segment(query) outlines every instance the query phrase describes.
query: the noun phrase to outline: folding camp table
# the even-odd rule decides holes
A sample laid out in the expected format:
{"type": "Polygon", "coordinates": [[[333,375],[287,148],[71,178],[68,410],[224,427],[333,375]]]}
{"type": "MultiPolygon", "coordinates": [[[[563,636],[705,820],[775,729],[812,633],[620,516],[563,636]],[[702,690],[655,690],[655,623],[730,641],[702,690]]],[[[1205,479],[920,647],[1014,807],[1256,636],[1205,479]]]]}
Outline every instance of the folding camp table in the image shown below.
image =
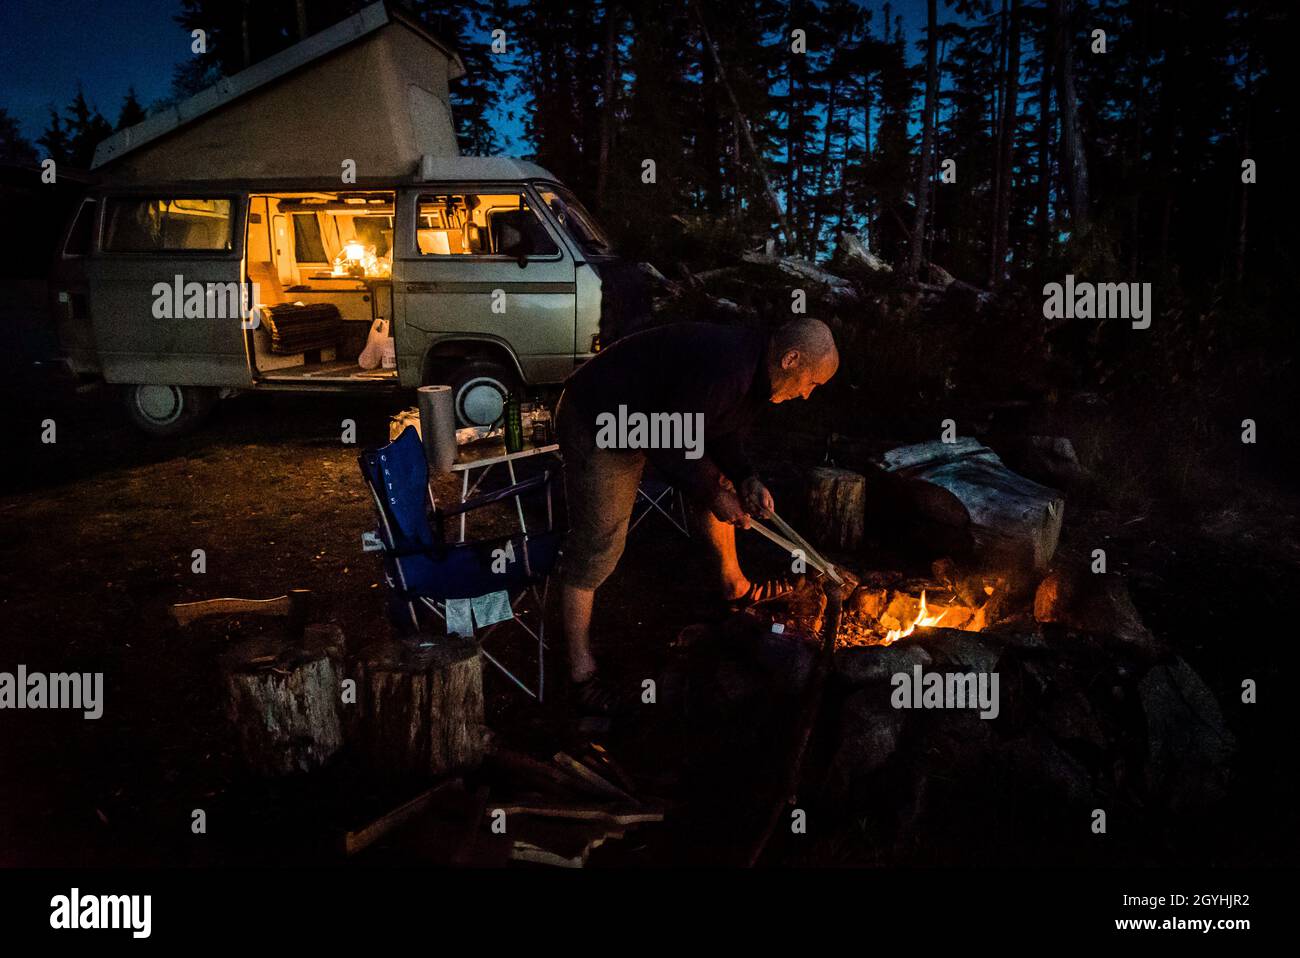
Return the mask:
{"type": "MultiPolygon", "coordinates": [[[[517,484],[514,463],[538,455],[558,452],[559,446],[555,443],[539,446],[526,443],[521,451],[513,453],[506,452],[504,440],[498,437],[492,440],[477,440],[460,448],[456,461],[451,467],[452,473],[458,473],[462,476],[460,500],[462,504],[473,497],[482,481],[496,465],[505,464],[512,485],[517,484]],[[471,483],[472,474],[478,473],[471,483]]],[[[522,505],[519,496],[514,496],[521,532],[527,534],[527,528],[522,505]]],[[[466,536],[466,513],[462,512],[460,516],[460,541],[464,543],[466,536]]]]}

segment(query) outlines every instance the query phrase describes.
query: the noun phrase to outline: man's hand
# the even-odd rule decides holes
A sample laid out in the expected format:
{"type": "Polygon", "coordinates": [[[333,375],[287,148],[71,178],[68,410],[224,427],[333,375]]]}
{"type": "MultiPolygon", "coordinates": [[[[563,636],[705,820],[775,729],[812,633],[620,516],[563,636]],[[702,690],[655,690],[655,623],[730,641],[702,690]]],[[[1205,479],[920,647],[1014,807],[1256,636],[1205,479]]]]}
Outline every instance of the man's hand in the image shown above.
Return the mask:
{"type": "Polygon", "coordinates": [[[756,476],[751,476],[742,483],[741,492],[741,500],[745,510],[749,515],[758,518],[763,518],[774,511],[774,503],[770,492],[756,476]]]}
{"type": "Polygon", "coordinates": [[[719,521],[737,526],[741,528],[748,528],[750,524],[749,516],[733,488],[729,483],[725,486],[719,486],[710,505],[711,512],[719,521]]]}

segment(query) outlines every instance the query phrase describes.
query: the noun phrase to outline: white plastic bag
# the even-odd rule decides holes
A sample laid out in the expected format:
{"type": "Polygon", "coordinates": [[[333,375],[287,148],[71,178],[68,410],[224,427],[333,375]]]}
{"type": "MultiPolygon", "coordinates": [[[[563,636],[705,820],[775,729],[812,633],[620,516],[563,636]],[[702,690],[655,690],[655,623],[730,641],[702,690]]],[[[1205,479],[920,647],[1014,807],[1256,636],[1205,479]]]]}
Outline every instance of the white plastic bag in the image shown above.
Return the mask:
{"type": "Polygon", "coordinates": [[[358,358],[359,365],[364,369],[370,370],[379,367],[384,353],[384,345],[388,340],[388,321],[379,318],[372,325],[368,333],[366,344],[358,358]]]}

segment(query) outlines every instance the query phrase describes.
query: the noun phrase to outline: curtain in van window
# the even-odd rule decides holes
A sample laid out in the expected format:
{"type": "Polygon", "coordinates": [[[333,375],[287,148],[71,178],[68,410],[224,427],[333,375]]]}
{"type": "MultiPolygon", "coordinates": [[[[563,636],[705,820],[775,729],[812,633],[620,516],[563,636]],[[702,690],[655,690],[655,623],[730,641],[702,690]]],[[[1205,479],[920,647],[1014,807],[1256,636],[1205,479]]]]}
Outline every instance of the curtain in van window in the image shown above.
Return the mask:
{"type": "Polygon", "coordinates": [[[103,248],[110,252],[132,252],[194,250],[231,250],[232,202],[228,199],[205,199],[197,198],[163,199],[127,197],[111,197],[106,202],[106,223],[103,248]]]}

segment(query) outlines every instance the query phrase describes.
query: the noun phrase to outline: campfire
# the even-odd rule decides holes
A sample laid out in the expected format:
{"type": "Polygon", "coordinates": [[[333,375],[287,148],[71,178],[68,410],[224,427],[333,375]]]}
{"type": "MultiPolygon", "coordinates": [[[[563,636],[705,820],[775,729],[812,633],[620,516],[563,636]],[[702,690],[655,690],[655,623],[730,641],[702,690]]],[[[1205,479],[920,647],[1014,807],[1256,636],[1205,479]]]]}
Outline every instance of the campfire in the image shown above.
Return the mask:
{"type": "Polygon", "coordinates": [[[984,585],[985,600],[976,606],[945,589],[921,589],[919,596],[906,590],[859,588],[846,608],[841,624],[838,643],[842,646],[890,645],[913,634],[918,629],[937,627],[975,632],[984,630],[990,623],[994,585],[984,585]]]}

